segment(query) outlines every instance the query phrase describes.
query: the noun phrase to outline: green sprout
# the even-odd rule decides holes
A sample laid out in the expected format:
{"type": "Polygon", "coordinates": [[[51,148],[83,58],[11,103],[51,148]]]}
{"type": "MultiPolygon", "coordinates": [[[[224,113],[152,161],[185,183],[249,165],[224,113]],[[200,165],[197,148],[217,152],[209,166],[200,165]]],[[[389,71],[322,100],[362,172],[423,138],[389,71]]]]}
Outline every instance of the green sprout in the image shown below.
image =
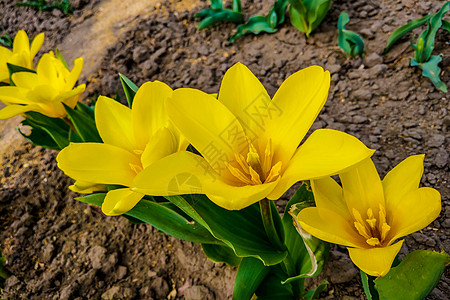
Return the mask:
{"type": "Polygon", "coordinates": [[[445,13],[449,11],[450,7],[450,1],[447,1],[437,13],[428,15],[419,19],[410,22],[394,31],[389,38],[384,53],[388,52],[396,41],[401,38],[405,34],[422,25],[427,24],[427,28],[420,34],[415,44],[411,44],[415,51],[415,56],[411,60],[411,66],[418,66],[422,71],[423,76],[429,78],[436,88],[445,93],[447,92],[447,88],[444,83],[440,80],[440,74],[441,70],[438,65],[442,59],[442,54],[436,55],[431,55],[434,48],[436,34],[439,28],[442,28],[450,33],[450,22],[443,20],[442,19],[445,13]]]}
{"type": "Polygon", "coordinates": [[[5,32],[4,31],[0,37],[0,44],[8,48],[12,48],[13,44],[13,39],[5,32]]]}
{"type": "MultiPolygon", "coordinates": [[[[277,27],[285,22],[285,11],[289,6],[289,14],[292,24],[299,30],[305,33],[308,38],[310,34],[320,24],[326,15],[331,5],[331,0],[276,0],[267,15],[257,15],[251,16],[247,22],[238,26],[235,34],[230,39],[230,43],[244,35],[249,33],[258,34],[262,32],[273,33],[277,31],[277,27]]],[[[241,12],[241,5],[240,0],[233,0],[232,10],[224,9],[221,0],[211,0],[211,8],[202,11],[194,16],[203,19],[198,26],[199,29],[203,29],[225,21],[230,21],[234,23],[243,23],[243,15],[241,12]]]]}
{"type": "Polygon", "coordinates": [[[219,23],[225,22],[242,23],[243,21],[243,15],[241,12],[241,4],[240,0],[233,0],[232,5],[232,10],[223,8],[223,0],[211,0],[211,8],[203,10],[195,15],[196,18],[200,18],[203,20],[199,23],[198,28],[199,30],[213,26],[219,23]]]}
{"type": "Polygon", "coordinates": [[[345,25],[349,22],[349,17],[347,13],[343,11],[339,16],[338,25],[338,45],[347,56],[354,57],[358,56],[363,57],[364,53],[364,42],[360,35],[356,34],[356,33],[349,30],[345,29],[345,25]]]}
{"type": "Polygon", "coordinates": [[[28,0],[30,1],[23,2],[19,2],[15,5],[20,6],[25,6],[32,7],[41,11],[50,11],[54,9],[58,9],[64,13],[66,15],[72,14],[73,10],[72,6],[68,0],[55,0],[51,3],[50,3],[45,0],[28,0]]]}
{"type": "Polygon", "coordinates": [[[4,268],[4,264],[6,263],[6,259],[4,256],[3,258],[0,251],[0,288],[3,288],[3,284],[5,280],[9,278],[10,275],[8,271],[4,268]]]}

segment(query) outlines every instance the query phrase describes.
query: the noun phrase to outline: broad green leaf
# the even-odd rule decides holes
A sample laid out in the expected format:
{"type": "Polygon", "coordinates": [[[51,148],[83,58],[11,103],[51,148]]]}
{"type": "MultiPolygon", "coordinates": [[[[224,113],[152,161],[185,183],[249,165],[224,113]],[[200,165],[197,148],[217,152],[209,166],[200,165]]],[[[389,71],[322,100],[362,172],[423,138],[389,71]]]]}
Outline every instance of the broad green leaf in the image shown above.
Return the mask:
{"type": "Polygon", "coordinates": [[[305,232],[300,226],[296,217],[303,208],[314,206],[314,200],[312,192],[308,190],[306,184],[303,184],[289,202],[286,208],[286,212],[283,218],[283,222],[286,234],[286,245],[288,248],[289,254],[295,266],[298,275],[289,277],[284,283],[289,283],[304,278],[316,276],[320,274],[328,258],[329,250],[329,244],[318,239],[305,232]]]}
{"type": "Polygon", "coordinates": [[[292,25],[294,25],[299,31],[304,33],[308,35],[309,37],[309,33],[306,32],[310,32],[308,23],[307,22],[304,14],[300,13],[298,9],[297,10],[293,4],[292,6],[292,1],[290,1],[291,5],[289,7],[289,14],[292,25]]]}
{"type": "Polygon", "coordinates": [[[87,115],[92,119],[95,120],[95,108],[93,105],[92,107],[85,104],[79,101],[78,101],[76,106],[75,109],[86,114],[87,115]]]}
{"type": "Polygon", "coordinates": [[[450,261],[450,256],[444,252],[439,253],[437,252],[422,250],[417,250],[407,255],[398,266],[391,268],[388,274],[375,280],[375,286],[379,293],[380,300],[397,299],[419,300],[424,298],[432,291],[439,281],[444,271],[445,267],[450,261]]]}
{"type": "Polygon", "coordinates": [[[97,130],[96,125],[94,120],[89,116],[83,112],[73,109],[63,103],[69,118],[76,130],[78,134],[84,142],[103,142],[97,130]]]}
{"type": "Polygon", "coordinates": [[[364,42],[362,38],[357,34],[351,31],[345,29],[345,25],[349,22],[349,17],[347,13],[343,11],[339,16],[338,27],[338,44],[344,53],[351,57],[355,57],[358,56],[362,57],[364,53],[364,42]]]}
{"type": "MultiPolygon", "coordinates": [[[[202,226],[194,221],[190,221],[162,204],[143,199],[132,209],[126,213],[126,215],[151,225],[161,231],[174,237],[196,243],[203,243],[222,244],[217,240],[202,226]]],[[[76,198],[76,199],[82,202],[91,204],[101,206],[106,195],[105,193],[98,193],[76,198]]]]}
{"type": "Polygon", "coordinates": [[[416,66],[422,69],[422,75],[430,79],[435,86],[436,88],[445,93],[447,92],[447,88],[445,84],[441,81],[440,76],[441,69],[440,69],[438,65],[441,61],[442,59],[442,55],[433,55],[429,61],[425,63],[420,63],[415,60],[415,58],[411,58],[411,66],[416,66]]]}
{"type": "Polygon", "coordinates": [[[266,18],[267,18],[269,25],[273,28],[274,28],[283,23],[285,19],[285,12],[289,2],[288,0],[277,0],[272,7],[269,13],[266,18]]]}
{"type": "Polygon", "coordinates": [[[138,87],[129,79],[124,75],[119,73],[119,75],[121,82],[127,101],[128,105],[131,109],[132,105],[132,103],[134,99],[134,97],[138,90],[138,87]]]}
{"type": "Polygon", "coordinates": [[[379,300],[378,292],[375,288],[374,284],[374,280],[376,277],[371,276],[365,273],[361,270],[360,269],[360,274],[363,287],[366,296],[368,300],[379,300]]]}
{"type": "Polygon", "coordinates": [[[66,69],[70,70],[66,61],[60,52],[58,48],[56,48],[55,52],[55,56],[61,61],[66,68],[66,69]]]}
{"type": "Polygon", "coordinates": [[[8,48],[12,48],[13,44],[13,40],[8,34],[4,33],[4,35],[3,33],[1,37],[0,35],[0,44],[1,44],[6,47],[8,48]]]}
{"type": "Polygon", "coordinates": [[[258,34],[262,32],[273,33],[277,31],[277,29],[276,28],[272,28],[269,23],[267,17],[263,16],[251,16],[247,23],[239,25],[236,32],[230,39],[231,43],[242,36],[249,33],[258,34]]]}
{"type": "Polygon", "coordinates": [[[232,0],[232,10],[235,12],[241,12],[241,1],[239,0],[232,0]]]}
{"type": "Polygon", "coordinates": [[[238,270],[236,276],[233,294],[233,300],[250,300],[255,292],[257,290],[261,283],[268,274],[271,268],[266,266],[260,261],[261,260],[250,257],[243,258],[238,270]]]}
{"type": "Polygon", "coordinates": [[[403,26],[402,26],[394,31],[390,36],[388,40],[386,48],[385,48],[383,53],[385,54],[390,50],[397,40],[399,40],[402,36],[416,28],[424,24],[430,19],[432,15],[428,15],[426,16],[412,21],[403,26]]]}
{"type": "Polygon", "coordinates": [[[203,251],[207,257],[211,260],[215,262],[222,262],[232,267],[238,266],[240,263],[242,259],[241,257],[237,257],[231,248],[225,245],[204,244],[200,245],[202,246],[203,251]]]}
{"type": "Polygon", "coordinates": [[[211,8],[216,9],[222,9],[223,7],[223,0],[210,0],[210,2],[211,8]]]}
{"type": "Polygon", "coordinates": [[[234,250],[235,254],[240,257],[253,257],[261,259],[265,265],[272,265],[277,264],[283,260],[287,253],[286,249],[280,249],[272,245],[265,232],[261,217],[258,203],[252,205],[244,209],[237,211],[230,211],[220,207],[215,204],[203,195],[188,195],[184,196],[171,196],[165,197],[181,209],[194,220],[209,230],[214,237],[221,241],[234,250]]]}
{"type": "MultiPolygon", "coordinates": [[[[325,280],[315,289],[310,290],[306,293],[305,298],[307,300],[311,300],[318,299],[321,292],[325,290],[328,284],[328,281],[325,280]]],[[[368,300],[370,300],[369,298],[368,300]]]]}
{"type": "Polygon", "coordinates": [[[299,295],[302,291],[297,290],[297,296],[291,284],[285,284],[281,283],[286,279],[286,274],[282,270],[279,265],[270,267],[270,273],[265,277],[263,281],[259,286],[255,293],[258,300],[275,300],[273,299],[294,300],[299,299],[299,295]]]}
{"type": "Polygon", "coordinates": [[[42,127],[36,124],[29,120],[26,119],[21,122],[21,126],[27,126],[31,127],[31,131],[29,135],[21,131],[21,130],[18,126],[17,129],[20,134],[34,145],[50,149],[59,150],[63,149],[56,142],[52,137],[52,136],[48,134],[46,130],[42,129],[42,127]]]}

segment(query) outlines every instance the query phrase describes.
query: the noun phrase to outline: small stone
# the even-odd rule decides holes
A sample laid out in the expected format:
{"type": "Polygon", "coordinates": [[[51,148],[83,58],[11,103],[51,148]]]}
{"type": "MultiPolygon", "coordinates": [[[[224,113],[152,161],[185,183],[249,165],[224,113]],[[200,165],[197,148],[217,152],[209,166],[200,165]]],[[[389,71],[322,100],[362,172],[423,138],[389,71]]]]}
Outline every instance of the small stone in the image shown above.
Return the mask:
{"type": "Polygon", "coordinates": [[[354,97],[358,100],[370,100],[372,98],[372,94],[370,90],[363,88],[361,88],[353,92],[353,97],[354,97]]]}
{"type": "Polygon", "coordinates": [[[161,277],[157,277],[153,279],[150,284],[150,287],[153,291],[158,299],[165,299],[169,293],[170,291],[169,286],[165,280],[164,281],[161,277]]]}
{"type": "Polygon", "coordinates": [[[341,69],[341,65],[337,64],[333,64],[326,67],[326,69],[332,74],[338,73],[341,69]]]}
{"type": "Polygon", "coordinates": [[[109,289],[101,295],[101,299],[107,300],[120,299],[118,296],[119,296],[120,288],[119,286],[115,286],[109,289]]]}
{"type": "Polygon", "coordinates": [[[441,150],[438,150],[435,156],[434,161],[435,165],[439,168],[443,168],[447,166],[449,159],[449,153],[443,149],[439,149],[441,150]]]}
{"type": "Polygon", "coordinates": [[[383,58],[379,55],[377,53],[373,53],[365,57],[364,62],[367,67],[371,68],[375,66],[383,63],[383,58]]]}
{"type": "Polygon", "coordinates": [[[212,294],[207,287],[203,286],[194,285],[189,287],[185,289],[184,294],[184,299],[187,300],[196,300],[200,299],[207,300],[213,300],[214,298],[212,294]]]}
{"type": "Polygon", "coordinates": [[[107,250],[104,247],[100,246],[93,246],[89,251],[88,255],[92,265],[94,269],[100,269],[104,263],[105,262],[107,250]]]}
{"type": "Polygon", "coordinates": [[[117,269],[117,278],[120,279],[124,278],[126,276],[127,272],[127,267],[123,266],[119,266],[117,269]]]}
{"type": "Polygon", "coordinates": [[[383,64],[379,64],[367,70],[369,77],[374,78],[381,74],[387,69],[387,65],[383,64]]]}
{"type": "Polygon", "coordinates": [[[445,136],[440,134],[435,134],[431,136],[431,137],[427,142],[428,146],[432,148],[435,147],[435,148],[439,147],[444,144],[445,140],[445,136]]]}
{"type": "Polygon", "coordinates": [[[355,115],[357,116],[354,116],[352,120],[353,122],[354,123],[359,124],[366,123],[368,122],[368,118],[365,116],[355,115]]]}
{"type": "Polygon", "coordinates": [[[42,262],[45,263],[49,263],[53,257],[55,248],[53,244],[51,242],[43,247],[43,251],[41,257],[42,262]]]}

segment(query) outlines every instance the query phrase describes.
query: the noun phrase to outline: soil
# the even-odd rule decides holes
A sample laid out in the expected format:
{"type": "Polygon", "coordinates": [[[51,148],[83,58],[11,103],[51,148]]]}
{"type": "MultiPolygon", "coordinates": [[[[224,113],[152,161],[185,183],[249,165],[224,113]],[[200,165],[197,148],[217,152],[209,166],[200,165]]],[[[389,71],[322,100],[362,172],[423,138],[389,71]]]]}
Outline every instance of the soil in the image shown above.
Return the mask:
{"type": "MultiPolygon", "coordinates": [[[[410,43],[411,35],[404,38],[386,55],[381,55],[391,32],[407,22],[439,9],[443,1],[391,0],[334,1],[326,18],[308,40],[287,21],[276,34],[243,37],[231,45],[227,40],[236,28],[231,24],[220,25],[210,30],[198,31],[194,13],[209,6],[207,1],[153,1],[79,0],[69,1],[76,7],[73,16],[63,16],[59,11],[37,12],[33,9],[13,6],[16,1],[0,0],[0,27],[12,36],[20,29],[25,29],[31,37],[40,32],[46,32],[45,51],[59,47],[69,61],[82,54],[86,64],[80,81],[88,84],[83,100],[89,102],[99,95],[124,97],[117,74],[123,73],[139,85],[147,81],[160,80],[175,88],[190,86],[211,93],[217,92],[224,72],[236,62],[242,62],[250,68],[272,95],[285,78],[296,71],[314,64],[321,65],[332,73],[332,81],[328,101],[311,129],[330,128],[342,130],[357,137],[369,147],[377,150],[373,158],[381,177],[407,156],[422,153],[426,155],[422,185],[436,188],[442,194],[442,212],[438,219],[422,230],[407,237],[400,255],[419,249],[450,252],[450,184],[449,180],[450,142],[449,93],[441,93],[416,69],[409,66],[409,58],[414,55],[410,43]],[[361,34],[366,44],[365,59],[346,59],[337,46],[337,19],[343,9],[351,16],[347,28],[361,34]],[[108,19],[111,11],[120,12],[108,19]],[[138,6],[129,3],[141,2],[138,6]]],[[[66,189],[71,182],[55,165],[56,152],[32,146],[13,130],[21,119],[17,118],[0,122],[0,153],[2,160],[0,179],[0,251],[7,259],[6,268],[12,275],[5,283],[0,298],[16,299],[231,299],[236,269],[207,260],[198,245],[172,238],[145,224],[136,225],[121,217],[105,217],[98,208],[73,200],[77,195],[66,189]]],[[[319,278],[310,281],[310,286],[326,278],[331,283],[321,295],[322,299],[365,299],[357,269],[350,260],[344,247],[333,246],[327,267],[319,278]]],[[[441,80],[450,87],[450,34],[440,30],[434,52],[443,54],[441,80]]],[[[426,299],[448,299],[450,292],[450,274],[447,268],[438,285],[426,299]]],[[[267,12],[273,1],[243,1],[243,10],[247,16],[267,12]]],[[[282,207],[295,190],[296,185],[276,203],[282,207]]]]}

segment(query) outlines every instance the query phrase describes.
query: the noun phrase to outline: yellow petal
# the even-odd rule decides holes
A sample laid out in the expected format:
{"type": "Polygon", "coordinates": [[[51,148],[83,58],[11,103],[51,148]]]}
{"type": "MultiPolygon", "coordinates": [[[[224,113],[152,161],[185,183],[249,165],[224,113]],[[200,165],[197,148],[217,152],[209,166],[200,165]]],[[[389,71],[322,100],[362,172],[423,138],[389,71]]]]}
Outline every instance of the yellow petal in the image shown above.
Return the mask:
{"type": "Polygon", "coordinates": [[[269,195],[269,199],[277,199],[281,197],[285,191],[298,181],[303,180],[320,178],[321,177],[334,175],[350,167],[372,155],[374,151],[369,149],[361,142],[356,138],[346,133],[330,129],[320,129],[313,132],[309,138],[300,146],[284,172],[278,185],[274,191],[269,195]]]}
{"type": "Polygon", "coordinates": [[[13,42],[13,53],[19,53],[23,51],[29,51],[30,44],[29,43],[29,39],[27,35],[24,30],[19,30],[16,35],[13,42]]]}
{"type": "Polygon", "coordinates": [[[168,128],[162,128],[156,132],[151,139],[147,144],[143,153],[141,157],[141,161],[144,168],[165,157],[176,152],[178,147],[177,142],[175,138],[172,134],[168,128]]]}
{"type": "Polygon", "coordinates": [[[346,219],[350,220],[351,216],[347,208],[342,189],[338,183],[334,179],[330,177],[325,177],[320,179],[311,180],[311,185],[314,196],[314,200],[317,207],[321,208],[325,208],[335,212],[346,219]]]}
{"type": "Polygon", "coordinates": [[[377,171],[374,164],[370,158],[367,158],[353,168],[345,172],[339,174],[341,181],[345,200],[346,200],[349,211],[355,209],[361,214],[366,212],[370,207],[376,215],[378,215],[379,207],[385,207],[385,202],[382,185],[377,171]]]}
{"type": "Polygon", "coordinates": [[[116,184],[130,186],[136,174],[130,165],[140,165],[139,157],[121,148],[109,144],[89,143],[71,143],[68,147],[64,148],[57,156],[58,167],[68,176],[77,180],[93,182],[100,184],[116,184]]]}
{"type": "Polygon", "coordinates": [[[243,129],[241,125],[237,119],[225,106],[212,96],[198,90],[182,88],[175,91],[170,99],[166,103],[167,113],[175,125],[190,142],[205,158],[214,169],[221,174],[227,171],[225,163],[234,160],[235,153],[240,153],[244,151],[248,151],[248,142],[243,129]]]}
{"type": "Polygon", "coordinates": [[[204,195],[205,193],[209,199],[217,205],[229,210],[239,210],[247,207],[267,197],[267,196],[275,187],[278,180],[273,182],[255,185],[235,186],[226,183],[219,179],[215,181],[210,180],[203,182],[204,195]]]}
{"type": "Polygon", "coordinates": [[[0,110],[0,120],[5,120],[20,114],[38,109],[38,106],[34,105],[7,105],[7,106],[0,110]]]}
{"type": "Polygon", "coordinates": [[[394,201],[396,209],[393,211],[386,211],[386,213],[389,218],[388,222],[391,227],[390,233],[388,236],[390,243],[401,237],[408,235],[425,227],[435,220],[439,216],[441,209],[441,195],[437,190],[428,187],[424,187],[408,193],[400,199],[386,199],[387,202],[394,201]]]}
{"type": "Polygon", "coordinates": [[[37,65],[36,70],[37,74],[39,75],[40,83],[43,84],[48,84],[53,85],[59,82],[57,72],[55,68],[54,63],[55,58],[52,52],[48,53],[45,53],[40,59],[37,65]]]}
{"type": "Polygon", "coordinates": [[[67,105],[72,108],[76,108],[75,107],[78,101],[79,95],[84,92],[85,88],[85,84],[82,84],[72,89],[57,96],[54,101],[65,103],[67,105]]]}
{"type": "Polygon", "coordinates": [[[33,40],[31,44],[30,54],[31,56],[31,60],[36,55],[42,46],[42,45],[44,41],[44,33],[39,33],[41,34],[36,35],[33,40]]]}
{"type": "Polygon", "coordinates": [[[107,191],[107,186],[103,184],[99,184],[88,182],[77,180],[73,185],[69,186],[69,189],[75,192],[83,194],[87,194],[99,191],[107,191]]]}
{"type": "Polygon", "coordinates": [[[326,101],[330,84],[330,73],[324,70],[319,66],[311,66],[295,73],[287,78],[280,87],[269,106],[269,111],[270,115],[267,125],[266,134],[271,137],[275,153],[275,161],[282,161],[285,166],[289,161],[316,118],[326,101]]]}
{"type": "Polygon", "coordinates": [[[364,272],[372,276],[383,276],[388,273],[397,254],[400,250],[403,243],[403,239],[402,241],[388,247],[374,248],[367,249],[351,248],[347,248],[349,252],[350,257],[354,264],[364,272]]]}
{"type": "Polygon", "coordinates": [[[315,207],[310,207],[302,209],[297,216],[297,220],[302,228],[307,232],[320,239],[328,242],[351,247],[368,247],[364,239],[356,230],[352,225],[352,220],[348,220],[341,216],[335,212],[328,209],[315,207]]]}
{"type": "Polygon", "coordinates": [[[104,143],[116,146],[131,151],[137,149],[134,139],[132,123],[132,114],[131,109],[110,98],[104,96],[100,96],[95,106],[95,115],[96,125],[100,135],[104,143]]]}
{"type": "Polygon", "coordinates": [[[0,88],[0,101],[9,103],[28,104],[33,102],[29,101],[26,97],[27,90],[23,88],[19,87],[11,86],[3,86],[1,87],[0,88]]]}
{"type": "Polygon", "coordinates": [[[205,160],[201,156],[185,151],[181,151],[163,158],[154,162],[137,175],[132,184],[133,190],[149,195],[157,196],[161,196],[185,194],[202,194],[202,186],[199,180],[208,180],[209,175],[212,181],[218,177],[215,173],[208,174],[204,166],[209,166],[205,160]]]}
{"type": "Polygon", "coordinates": [[[423,165],[424,155],[413,155],[404,160],[390,171],[385,177],[382,182],[386,203],[386,211],[396,212],[399,201],[403,198],[405,194],[418,189],[424,168],[423,165]]]}
{"type": "Polygon", "coordinates": [[[160,129],[168,126],[169,124],[167,113],[166,113],[164,104],[166,99],[172,95],[172,89],[167,85],[158,81],[153,82],[147,82],[142,85],[137,92],[133,101],[132,108],[132,119],[135,139],[137,144],[140,149],[144,149],[146,145],[154,134],[160,129]]]}
{"type": "Polygon", "coordinates": [[[123,189],[118,189],[110,191],[107,194],[102,205],[102,211],[105,215],[114,216],[120,215],[125,213],[132,209],[145,195],[140,193],[135,192],[128,188],[121,188],[123,189]]]}
{"type": "Polygon", "coordinates": [[[17,72],[19,73],[15,73],[12,75],[12,79],[15,85],[19,87],[28,89],[32,89],[36,88],[39,84],[39,78],[37,74],[29,72],[17,72]]]}
{"type": "Polygon", "coordinates": [[[83,58],[81,57],[74,59],[74,65],[69,75],[66,79],[66,88],[73,88],[79,77],[82,69],[83,67],[83,58]]]}
{"type": "Polygon", "coordinates": [[[264,87],[261,83],[247,67],[240,63],[235,63],[225,74],[222,80],[218,99],[237,117],[246,132],[248,137],[252,140],[264,133],[265,123],[268,116],[267,108],[271,100],[264,87]]]}

